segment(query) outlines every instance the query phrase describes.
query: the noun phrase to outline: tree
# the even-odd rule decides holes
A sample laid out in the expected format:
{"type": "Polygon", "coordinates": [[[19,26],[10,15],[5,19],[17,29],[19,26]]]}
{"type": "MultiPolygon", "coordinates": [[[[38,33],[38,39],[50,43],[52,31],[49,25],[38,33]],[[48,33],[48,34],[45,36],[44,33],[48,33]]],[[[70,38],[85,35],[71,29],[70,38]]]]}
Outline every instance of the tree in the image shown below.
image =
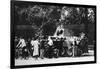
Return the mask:
{"type": "MultiPolygon", "coordinates": [[[[91,8],[77,7],[61,6],[55,6],[51,5],[53,6],[47,5],[28,5],[27,7],[23,7],[15,6],[16,12],[16,13],[19,17],[19,21],[15,20],[19,23],[18,24],[32,25],[32,27],[37,33],[35,34],[43,34],[44,30],[44,27],[48,26],[53,29],[56,29],[54,28],[58,26],[57,25],[61,24],[65,25],[70,24],[83,24],[85,25],[85,29],[86,31],[89,23],[94,23],[95,21],[95,15],[94,13],[95,9],[91,8]],[[55,26],[52,26],[53,25],[55,26]],[[53,27],[50,27],[51,26],[53,27]]],[[[49,33],[48,31],[47,33],[49,33]]]]}

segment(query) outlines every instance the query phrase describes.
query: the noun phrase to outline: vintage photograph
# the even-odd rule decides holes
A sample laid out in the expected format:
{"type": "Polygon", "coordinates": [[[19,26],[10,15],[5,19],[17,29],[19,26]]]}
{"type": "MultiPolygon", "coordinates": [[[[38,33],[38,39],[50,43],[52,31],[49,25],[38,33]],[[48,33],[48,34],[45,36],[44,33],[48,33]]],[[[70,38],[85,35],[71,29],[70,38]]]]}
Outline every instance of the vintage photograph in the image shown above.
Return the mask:
{"type": "Polygon", "coordinates": [[[88,5],[78,5],[64,4],[52,3],[48,3],[29,1],[11,1],[11,66],[16,66],[14,67],[23,66],[33,65],[33,67],[36,65],[43,65],[64,63],[68,64],[67,63],[94,62],[95,64],[96,60],[96,6],[88,5]]]}

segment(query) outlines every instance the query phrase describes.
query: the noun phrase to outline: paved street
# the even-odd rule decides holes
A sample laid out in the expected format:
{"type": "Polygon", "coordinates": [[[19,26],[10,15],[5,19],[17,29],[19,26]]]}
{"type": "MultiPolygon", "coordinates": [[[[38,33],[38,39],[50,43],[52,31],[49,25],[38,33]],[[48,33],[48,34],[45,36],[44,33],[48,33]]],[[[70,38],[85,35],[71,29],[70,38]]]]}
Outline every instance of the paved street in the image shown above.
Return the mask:
{"type": "Polygon", "coordinates": [[[20,58],[15,60],[15,64],[16,66],[19,65],[31,65],[40,64],[44,64],[57,63],[64,63],[77,62],[81,62],[90,61],[94,61],[94,57],[93,54],[94,56],[94,51],[89,51],[89,52],[88,56],[76,57],[62,57],[49,59],[47,58],[42,59],[38,58],[38,60],[34,60],[36,59],[30,57],[30,58],[26,60],[24,59],[20,59],[20,58]]]}

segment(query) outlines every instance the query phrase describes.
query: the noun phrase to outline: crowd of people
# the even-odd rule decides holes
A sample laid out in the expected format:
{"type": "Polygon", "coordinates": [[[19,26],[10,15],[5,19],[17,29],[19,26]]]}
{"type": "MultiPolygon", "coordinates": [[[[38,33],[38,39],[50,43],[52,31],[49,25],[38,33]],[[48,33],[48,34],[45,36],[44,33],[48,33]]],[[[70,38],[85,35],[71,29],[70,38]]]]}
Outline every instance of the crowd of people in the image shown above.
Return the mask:
{"type": "Polygon", "coordinates": [[[15,36],[15,45],[14,43],[15,47],[15,58],[17,59],[21,57],[23,59],[28,59],[30,57],[37,59],[40,58],[42,59],[47,58],[52,58],[65,57],[80,56],[84,53],[88,53],[88,49],[87,40],[84,33],[83,33],[79,36],[81,37],[70,36],[72,37],[65,37],[45,36],[37,37],[33,37],[26,39],[25,38],[21,36],[19,37],[15,36]]]}

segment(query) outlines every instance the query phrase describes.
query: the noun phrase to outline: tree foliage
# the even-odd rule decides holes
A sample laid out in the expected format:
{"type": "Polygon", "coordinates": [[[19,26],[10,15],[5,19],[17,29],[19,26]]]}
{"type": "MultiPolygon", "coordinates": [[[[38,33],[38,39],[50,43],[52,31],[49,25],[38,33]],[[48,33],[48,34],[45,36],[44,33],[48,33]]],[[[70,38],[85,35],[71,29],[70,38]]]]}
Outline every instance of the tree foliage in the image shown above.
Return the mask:
{"type": "MultiPolygon", "coordinates": [[[[75,7],[62,6],[58,6],[42,5],[30,5],[27,7],[21,7],[17,5],[15,5],[15,14],[17,18],[17,24],[19,24],[32,25],[32,27],[37,31],[35,32],[39,32],[36,34],[39,34],[43,32],[44,31],[44,27],[52,25],[51,26],[50,28],[53,29],[51,30],[55,29],[55,28],[59,23],[63,23],[64,25],[71,24],[83,24],[87,25],[89,23],[95,23],[95,9],[93,8],[75,7]]],[[[47,29],[46,31],[48,31],[47,29]]]]}

